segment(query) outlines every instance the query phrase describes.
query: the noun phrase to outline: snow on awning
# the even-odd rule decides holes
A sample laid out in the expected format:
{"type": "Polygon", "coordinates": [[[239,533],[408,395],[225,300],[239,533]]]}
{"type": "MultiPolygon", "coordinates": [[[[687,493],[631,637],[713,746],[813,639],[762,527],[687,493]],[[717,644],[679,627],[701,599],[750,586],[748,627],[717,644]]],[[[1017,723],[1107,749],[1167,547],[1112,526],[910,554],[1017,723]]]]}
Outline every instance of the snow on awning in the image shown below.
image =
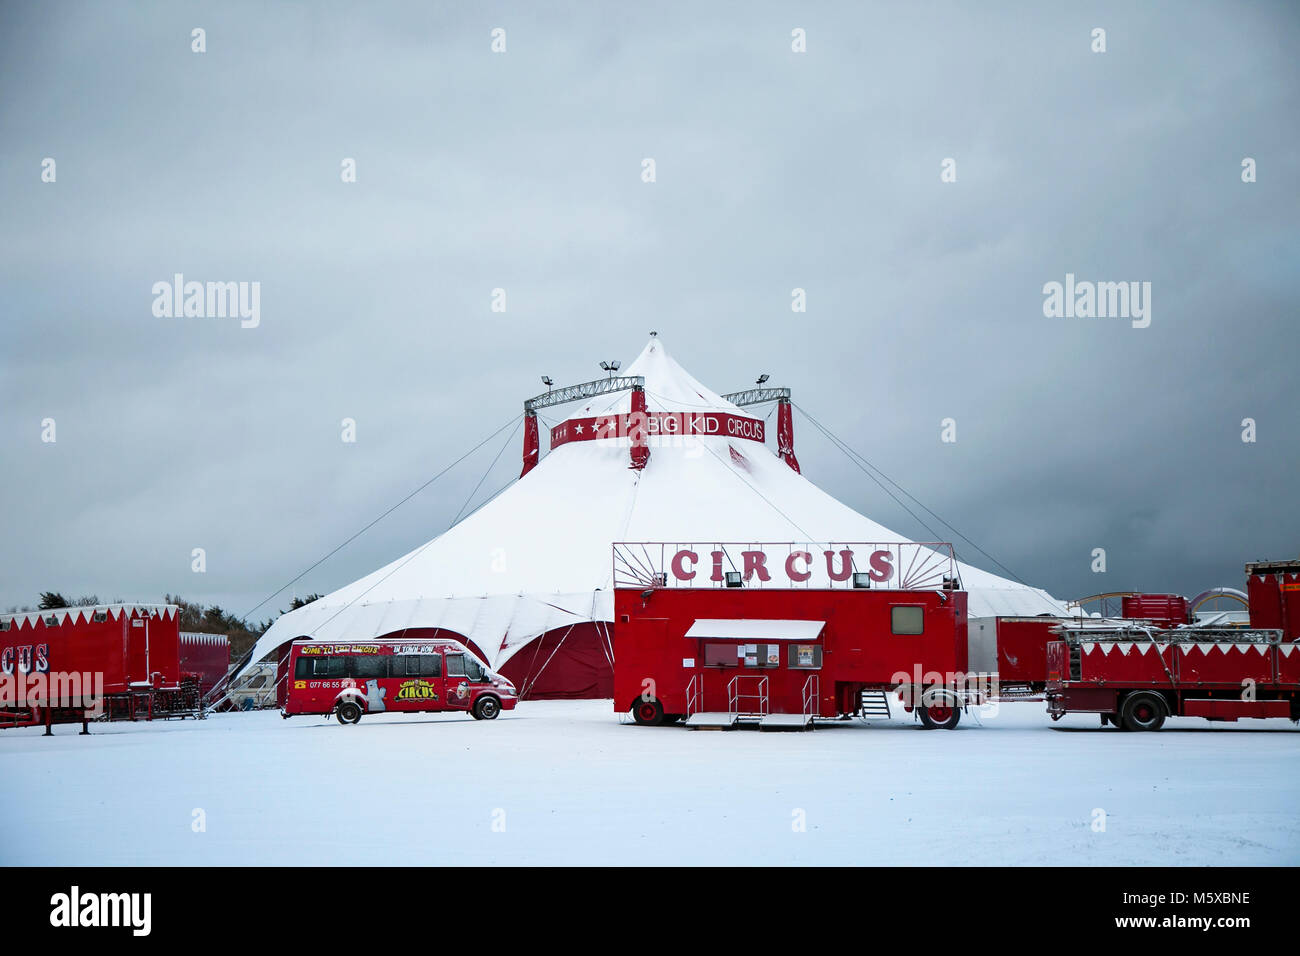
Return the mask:
{"type": "Polygon", "coordinates": [[[825,626],[825,621],[774,619],[697,619],[685,634],[686,638],[734,639],[760,641],[774,640],[811,641],[819,638],[825,626]]]}

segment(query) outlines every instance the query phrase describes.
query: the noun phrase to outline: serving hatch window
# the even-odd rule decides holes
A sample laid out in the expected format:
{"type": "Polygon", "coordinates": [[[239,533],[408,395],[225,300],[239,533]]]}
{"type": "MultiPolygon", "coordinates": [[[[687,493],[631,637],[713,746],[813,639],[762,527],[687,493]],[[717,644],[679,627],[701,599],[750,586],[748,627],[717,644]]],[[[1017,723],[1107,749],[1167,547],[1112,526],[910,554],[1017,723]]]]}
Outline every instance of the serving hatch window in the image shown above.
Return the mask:
{"type": "Polygon", "coordinates": [[[822,647],[818,644],[801,644],[791,643],[788,647],[787,653],[788,657],[788,667],[792,669],[819,669],[822,665],[822,647]]]}
{"type": "Polygon", "coordinates": [[[924,608],[920,606],[909,606],[904,605],[891,607],[891,632],[896,635],[920,635],[924,633],[924,608]]]}
{"type": "Polygon", "coordinates": [[[737,643],[706,643],[704,644],[703,661],[705,667],[749,667],[754,668],[779,667],[781,660],[780,648],[779,644],[737,643]]]}

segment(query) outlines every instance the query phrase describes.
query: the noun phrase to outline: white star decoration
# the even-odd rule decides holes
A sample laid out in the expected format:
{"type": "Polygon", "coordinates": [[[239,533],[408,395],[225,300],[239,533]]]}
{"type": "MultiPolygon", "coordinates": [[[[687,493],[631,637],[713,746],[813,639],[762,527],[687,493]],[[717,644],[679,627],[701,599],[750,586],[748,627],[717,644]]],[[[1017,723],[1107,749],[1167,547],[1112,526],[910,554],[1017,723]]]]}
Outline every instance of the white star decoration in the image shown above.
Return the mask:
{"type": "Polygon", "coordinates": [[[578,424],[575,429],[577,434],[583,434],[583,426],[580,424],[578,424]]]}

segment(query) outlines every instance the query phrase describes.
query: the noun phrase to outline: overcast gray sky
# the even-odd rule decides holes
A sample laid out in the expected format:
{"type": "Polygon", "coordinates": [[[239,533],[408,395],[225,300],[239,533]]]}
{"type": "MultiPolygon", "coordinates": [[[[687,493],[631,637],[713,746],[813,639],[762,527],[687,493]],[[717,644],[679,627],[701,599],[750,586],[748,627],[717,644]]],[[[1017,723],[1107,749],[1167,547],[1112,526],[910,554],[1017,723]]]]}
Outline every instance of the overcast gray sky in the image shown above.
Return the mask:
{"type": "MultiPolygon", "coordinates": [[[[564,383],[596,377],[600,358],[632,359],[655,328],[688,371],[720,392],[746,386],[759,372],[1022,578],[1066,598],[1103,590],[1242,586],[1242,562],[1299,553],[1296,289],[1300,272],[1300,6],[1293,3],[1025,4],[38,3],[0,2],[0,496],[0,606],[34,604],[40,589],[156,601],[166,590],[243,613],[511,418],[547,374],[564,383]],[[245,330],[235,318],[156,318],[151,287],[177,273],[193,279],[261,282],[260,326],[245,330]],[[1151,323],[1043,316],[1043,285],[1078,279],[1151,282],[1151,323]],[[207,549],[207,573],[191,573],[192,548],[207,549]],[[1107,574],[1090,572],[1095,547],[1107,549],[1107,574]],[[807,289],[807,313],[790,311],[794,287],[807,289]],[[357,442],[340,441],[342,418],[357,420],[357,442]],[[958,441],[942,443],[940,421],[955,418],[958,441]],[[496,287],[507,290],[507,312],[489,310],[496,287]],[[340,181],[346,157],[356,159],[357,183],[340,181]],[[192,29],[206,30],[206,53],[192,52],[192,29]],[[641,181],[643,158],[655,159],[657,182],[641,181]],[[490,50],[495,27],[506,30],[506,53],[490,50]],[[806,30],[806,53],[791,51],[793,29],[806,30]],[[1242,442],[1242,419],[1256,420],[1256,442],[1242,442]],[[1256,161],[1257,182],[1242,182],[1244,158],[1256,161]],[[940,181],[946,158],[955,159],[957,182],[940,181]],[[41,181],[44,158],[55,159],[56,182],[41,181]],[[45,418],[55,419],[57,442],[41,441],[45,418]]],[[[301,581],[298,593],[337,588],[435,535],[457,514],[505,439],[505,434],[301,581]]],[[[848,504],[906,535],[931,536],[799,417],[795,444],[806,475],[848,504]]],[[[518,473],[518,433],[480,487],[479,500],[518,473]]],[[[253,616],[288,607],[287,593],[253,616]]]]}

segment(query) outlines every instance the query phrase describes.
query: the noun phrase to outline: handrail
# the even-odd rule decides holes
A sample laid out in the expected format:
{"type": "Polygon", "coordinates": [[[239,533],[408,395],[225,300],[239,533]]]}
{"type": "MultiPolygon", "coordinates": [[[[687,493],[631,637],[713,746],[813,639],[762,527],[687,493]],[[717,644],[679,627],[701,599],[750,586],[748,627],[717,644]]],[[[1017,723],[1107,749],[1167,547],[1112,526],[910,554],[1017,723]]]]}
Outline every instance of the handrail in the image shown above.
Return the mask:
{"type": "Polygon", "coordinates": [[[696,674],[691,679],[686,690],[686,715],[688,719],[693,714],[701,710],[703,685],[702,675],[696,674]]]}
{"type": "Polygon", "coordinates": [[[810,719],[819,715],[819,676],[815,674],[810,674],[805,682],[803,690],[803,713],[805,717],[810,719]]]}
{"type": "Polygon", "coordinates": [[[730,680],[728,684],[729,715],[738,716],[741,712],[738,706],[742,700],[756,700],[759,708],[755,711],[745,711],[746,715],[755,714],[761,717],[769,715],[769,705],[768,678],[763,675],[737,675],[730,680]],[[741,693],[739,684],[740,680],[754,680],[758,682],[756,691],[752,693],[741,693]]]}

